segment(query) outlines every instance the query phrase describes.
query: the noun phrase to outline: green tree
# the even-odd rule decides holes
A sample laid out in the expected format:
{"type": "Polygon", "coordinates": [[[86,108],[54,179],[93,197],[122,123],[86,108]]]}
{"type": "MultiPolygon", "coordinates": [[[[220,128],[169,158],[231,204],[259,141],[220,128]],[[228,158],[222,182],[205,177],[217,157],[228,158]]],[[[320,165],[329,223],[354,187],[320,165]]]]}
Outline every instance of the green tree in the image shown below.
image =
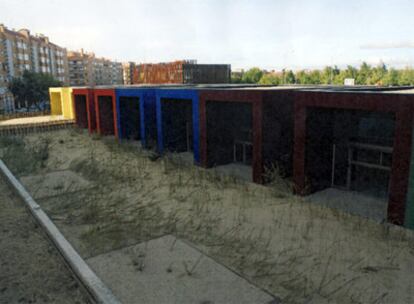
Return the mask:
{"type": "Polygon", "coordinates": [[[249,70],[247,72],[232,76],[233,82],[238,83],[258,83],[264,85],[295,84],[312,85],[326,84],[344,85],[344,79],[349,78],[354,79],[356,84],[361,85],[391,85],[395,86],[400,85],[414,85],[414,69],[408,67],[402,70],[392,69],[388,70],[387,66],[383,63],[373,67],[364,61],[359,68],[348,65],[345,69],[341,70],[336,66],[327,66],[321,70],[314,70],[308,71],[302,70],[295,73],[291,70],[287,70],[283,69],[281,74],[269,73],[263,71],[256,67],[249,70]]]}
{"type": "Polygon", "coordinates": [[[18,109],[24,107],[28,109],[34,105],[40,110],[42,110],[40,106],[41,102],[46,101],[49,95],[48,91],[50,87],[59,87],[63,84],[56,80],[49,74],[37,73],[26,70],[23,74],[21,78],[13,78],[9,85],[9,89],[13,95],[15,100],[15,107],[18,109]]]}
{"type": "Polygon", "coordinates": [[[408,67],[403,70],[400,71],[399,75],[399,79],[398,84],[401,85],[414,85],[414,71],[412,68],[408,68],[408,67]]]}
{"type": "Polygon", "coordinates": [[[298,84],[310,84],[311,82],[311,80],[307,72],[303,70],[300,71],[298,71],[295,76],[296,82],[298,84]]]}
{"type": "Polygon", "coordinates": [[[347,78],[351,78],[356,79],[357,75],[358,75],[358,71],[355,67],[348,65],[346,69],[344,70],[338,70],[340,69],[336,70],[339,71],[334,78],[333,83],[336,85],[344,85],[344,80],[347,78]]]}
{"type": "Polygon", "coordinates": [[[279,76],[273,73],[266,73],[265,75],[264,73],[259,82],[259,84],[264,85],[277,85],[281,84],[281,80],[279,76]]]}
{"type": "Polygon", "coordinates": [[[289,70],[285,75],[284,79],[286,84],[294,84],[296,83],[296,79],[295,75],[292,70],[289,70]]]}
{"type": "Polygon", "coordinates": [[[242,77],[242,83],[258,83],[263,75],[263,71],[261,70],[257,67],[253,67],[244,73],[242,77]]]}
{"type": "Polygon", "coordinates": [[[324,68],[321,73],[321,83],[324,84],[333,84],[336,76],[340,74],[340,71],[338,67],[337,66],[331,67],[332,66],[328,66],[324,68]]]}
{"type": "Polygon", "coordinates": [[[345,78],[351,78],[356,79],[358,76],[358,72],[357,68],[354,67],[350,65],[349,64],[345,70],[344,69],[344,74],[345,78]]]}
{"type": "Polygon", "coordinates": [[[371,74],[367,81],[367,84],[372,85],[383,85],[384,79],[385,78],[387,73],[387,69],[385,64],[381,64],[371,70],[371,74]]]}
{"type": "Polygon", "coordinates": [[[333,84],[338,85],[344,85],[344,81],[348,74],[346,70],[342,70],[334,77],[333,82],[333,84]]]}
{"type": "Polygon", "coordinates": [[[231,83],[240,83],[242,82],[242,78],[244,73],[243,71],[239,72],[232,72],[231,75],[231,83]]]}
{"type": "Polygon", "coordinates": [[[322,79],[321,72],[318,70],[314,70],[309,73],[310,84],[317,84],[317,85],[322,83],[322,79]]]}
{"type": "Polygon", "coordinates": [[[395,86],[399,84],[399,77],[400,79],[399,71],[393,68],[392,67],[388,72],[385,78],[384,79],[384,85],[391,86],[395,86]]]}
{"type": "Polygon", "coordinates": [[[360,85],[364,85],[368,84],[368,80],[371,76],[372,71],[371,70],[371,66],[369,65],[365,62],[363,62],[360,67],[359,72],[358,70],[356,71],[357,73],[355,77],[355,83],[360,85]]]}

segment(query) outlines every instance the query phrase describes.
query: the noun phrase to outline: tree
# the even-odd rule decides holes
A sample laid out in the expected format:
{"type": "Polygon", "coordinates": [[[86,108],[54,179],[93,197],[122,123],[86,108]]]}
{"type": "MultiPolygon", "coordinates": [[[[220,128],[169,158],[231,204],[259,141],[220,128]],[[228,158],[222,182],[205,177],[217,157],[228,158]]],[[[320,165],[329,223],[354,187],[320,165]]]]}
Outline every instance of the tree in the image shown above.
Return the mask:
{"type": "Polygon", "coordinates": [[[414,85],[414,70],[410,68],[405,68],[405,69],[400,71],[399,78],[399,85],[414,85]]]}
{"type": "Polygon", "coordinates": [[[279,85],[281,82],[281,80],[279,76],[273,73],[267,73],[262,76],[259,82],[259,84],[266,85],[279,85]]]}
{"type": "Polygon", "coordinates": [[[298,72],[297,72],[295,76],[296,82],[296,83],[301,84],[310,84],[311,82],[311,80],[309,76],[306,72],[307,71],[302,70],[298,72]]]}
{"type": "Polygon", "coordinates": [[[356,71],[355,79],[356,84],[363,85],[364,85],[368,84],[368,80],[371,76],[372,71],[371,70],[371,66],[369,65],[365,62],[363,62],[359,70],[360,71],[356,70],[356,71]]]}
{"type": "Polygon", "coordinates": [[[231,75],[231,83],[240,83],[242,82],[242,78],[244,73],[243,70],[240,72],[232,72],[231,75]]]}
{"type": "Polygon", "coordinates": [[[289,70],[286,74],[285,79],[285,83],[288,84],[294,84],[296,83],[296,79],[294,74],[292,70],[289,70]]]}
{"type": "Polygon", "coordinates": [[[349,64],[345,70],[344,69],[344,74],[345,78],[351,78],[356,79],[358,75],[358,69],[350,65],[349,64]]]}
{"type": "Polygon", "coordinates": [[[256,67],[244,72],[239,73],[232,75],[232,82],[237,83],[258,83],[264,85],[294,84],[313,85],[325,84],[344,85],[344,79],[349,78],[354,79],[356,84],[361,85],[407,85],[405,86],[414,85],[414,69],[408,67],[402,70],[392,69],[388,70],[387,66],[383,62],[373,68],[364,61],[359,68],[348,65],[345,69],[341,70],[336,66],[327,66],[321,70],[316,69],[308,71],[302,70],[295,73],[291,70],[282,69],[281,74],[272,73],[261,70],[256,67]]]}
{"type": "Polygon", "coordinates": [[[372,85],[383,85],[384,79],[387,73],[387,69],[384,63],[381,64],[371,70],[371,74],[369,78],[367,80],[367,84],[372,85]]]}
{"type": "Polygon", "coordinates": [[[242,79],[242,83],[258,83],[263,75],[263,71],[261,70],[257,67],[253,67],[243,74],[242,79]]]}
{"type": "Polygon", "coordinates": [[[391,68],[388,72],[385,78],[384,79],[384,85],[393,86],[395,86],[399,84],[399,77],[400,79],[399,72],[395,69],[391,68]]]}
{"type": "Polygon", "coordinates": [[[337,66],[331,67],[332,66],[328,66],[324,68],[321,73],[321,83],[326,84],[333,84],[334,82],[335,77],[340,74],[340,71],[338,67],[337,66]]]}
{"type": "Polygon", "coordinates": [[[318,70],[314,70],[309,73],[310,84],[317,84],[317,85],[322,83],[321,78],[322,80],[321,72],[318,70]]]}
{"type": "Polygon", "coordinates": [[[15,107],[18,109],[24,107],[28,110],[33,106],[42,111],[41,102],[47,100],[49,95],[48,91],[50,87],[59,87],[62,85],[60,81],[55,80],[52,75],[49,74],[37,73],[26,70],[23,74],[21,78],[13,78],[9,85],[9,89],[13,95],[15,100],[15,107]]]}
{"type": "Polygon", "coordinates": [[[355,67],[348,65],[346,69],[344,70],[340,70],[337,68],[336,67],[335,75],[333,80],[333,84],[338,85],[344,85],[344,80],[347,78],[351,78],[356,79],[357,75],[358,75],[358,71],[355,67]]]}

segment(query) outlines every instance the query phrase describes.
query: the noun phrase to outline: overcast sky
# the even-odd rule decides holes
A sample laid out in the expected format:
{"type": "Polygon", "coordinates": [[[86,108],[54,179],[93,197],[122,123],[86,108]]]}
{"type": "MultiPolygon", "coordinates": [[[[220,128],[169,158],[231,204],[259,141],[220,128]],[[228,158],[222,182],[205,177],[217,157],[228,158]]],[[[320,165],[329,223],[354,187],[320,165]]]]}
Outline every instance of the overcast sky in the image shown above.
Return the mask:
{"type": "Polygon", "coordinates": [[[408,0],[274,0],[198,0],[110,0],[0,0],[0,22],[11,28],[27,28],[34,33],[42,33],[50,37],[52,42],[72,50],[83,48],[96,54],[121,61],[158,62],[182,59],[197,59],[199,63],[231,63],[233,69],[256,66],[269,69],[291,68],[295,69],[320,67],[336,64],[340,66],[348,64],[357,65],[364,61],[374,64],[382,62],[396,67],[414,66],[414,0],[408,0]]]}

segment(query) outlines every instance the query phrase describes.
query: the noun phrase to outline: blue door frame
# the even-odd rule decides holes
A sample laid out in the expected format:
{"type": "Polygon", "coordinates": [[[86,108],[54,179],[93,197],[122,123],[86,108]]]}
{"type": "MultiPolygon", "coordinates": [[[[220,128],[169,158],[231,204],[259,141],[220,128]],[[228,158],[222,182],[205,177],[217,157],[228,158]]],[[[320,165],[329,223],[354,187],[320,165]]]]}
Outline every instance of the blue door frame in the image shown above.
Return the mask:
{"type": "Polygon", "coordinates": [[[193,138],[193,143],[194,163],[198,165],[200,164],[200,151],[199,128],[199,95],[197,90],[191,89],[156,89],[156,104],[157,138],[158,152],[162,154],[164,151],[163,135],[162,124],[162,105],[161,100],[162,98],[177,99],[184,99],[191,100],[192,102],[193,138]]]}
{"type": "Polygon", "coordinates": [[[123,134],[121,121],[120,108],[120,97],[135,97],[139,98],[140,120],[140,131],[141,143],[142,147],[147,148],[146,126],[146,122],[150,115],[155,115],[155,99],[156,95],[155,89],[141,88],[119,88],[115,89],[116,97],[116,111],[117,123],[119,138],[122,139],[122,134],[123,134]]]}

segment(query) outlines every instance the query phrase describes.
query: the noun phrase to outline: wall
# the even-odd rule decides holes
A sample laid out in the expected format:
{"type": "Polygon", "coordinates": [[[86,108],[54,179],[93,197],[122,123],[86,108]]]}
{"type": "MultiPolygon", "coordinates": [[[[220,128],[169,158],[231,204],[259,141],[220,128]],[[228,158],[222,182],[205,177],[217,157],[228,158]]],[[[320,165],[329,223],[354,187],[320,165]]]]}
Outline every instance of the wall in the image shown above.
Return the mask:
{"type": "Polygon", "coordinates": [[[224,64],[183,64],[183,82],[190,84],[208,84],[231,83],[231,66],[224,64]]]}
{"type": "Polygon", "coordinates": [[[70,119],[75,119],[75,113],[73,105],[72,94],[72,88],[62,88],[62,113],[65,118],[70,119]]]}
{"type": "Polygon", "coordinates": [[[412,132],[412,146],[411,151],[410,172],[409,183],[406,201],[406,208],[405,223],[404,221],[405,226],[409,228],[414,229],[414,152],[413,154],[414,148],[414,132],[412,132]]]}
{"type": "Polygon", "coordinates": [[[183,83],[183,65],[184,61],[176,61],[176,62],[153,64],[139,64],[135,66],[133,74],[133,84],[163,84],[168,83],[172,84],[177,83],[175,84],[183,83]]]}
{"type": "Polygon", "coordinates": [[[51,91],[49,92],[50,96],[50,99],[51,115],[62,115],[62,102],[61,93],[59,92],[51,91]]]}

